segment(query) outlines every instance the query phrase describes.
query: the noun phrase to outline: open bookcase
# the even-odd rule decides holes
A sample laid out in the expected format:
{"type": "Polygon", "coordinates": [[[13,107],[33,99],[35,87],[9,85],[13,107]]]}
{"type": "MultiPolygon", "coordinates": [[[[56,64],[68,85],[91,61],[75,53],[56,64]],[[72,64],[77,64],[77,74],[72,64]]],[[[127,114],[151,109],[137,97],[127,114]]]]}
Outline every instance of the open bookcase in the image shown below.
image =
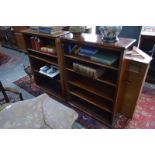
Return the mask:
{"type": "Polygon", "coordinates": [[[133,47],[135,40],[127,38],[120,38],[116,43],[104,43],[100,35],[90,34],[82,33],[84,34],[74,34],[63,31],[52,35],[33,31],[28,29],[22,31],[23,33],[26,46],[29,57],[30,63],[34,76],[35,83],[45,92],[52,96],[60,101],[65,102],[75,107],[99,121],[112,128],[113,126],[114,119],[118,111],[128,117],[132,118],[140,93],[144,84],[151,58],[137,48],[133,47]]]}
{"type": "Polygon", "coordinates": [[[68,100],[68,103],[71,104],[91,116],[109,126],[112,126],[113,121],[115,116],[118,111],[120,104],[121,96],[122,92],[121,91],[122,85],[121,81],[123,77],[123,73],[125,68],[123,65],[124,59],[124,54],[126,50],[131,49],[135,40],[131,39],[120,38],[118,42],[114,43],[107,44],[102,42],[101,36],[97,35],[89,34],[74,34],[74,35],[70,33],[60,37],[60,41],[59,43],[61,47],[61,53],[63,54],[64,60],[63,64],[65,72],[65,81],[68,100]]]}
{"type": "Polygon", "coordinates": [[[26,44],[27,50],[29,57],[31,68],[33,72],[35,83],[45,92],[59,100],[65,101],[64,86],[63,73],[62,69],[61,60],[62,59],[57,46],[57,38],[62,35],[63,35],[69,32],[65,31],[59,32],[53,35],[49,34],[41,33],[29,29],[21,31],[24,35],[24,39],[26,44]]]}

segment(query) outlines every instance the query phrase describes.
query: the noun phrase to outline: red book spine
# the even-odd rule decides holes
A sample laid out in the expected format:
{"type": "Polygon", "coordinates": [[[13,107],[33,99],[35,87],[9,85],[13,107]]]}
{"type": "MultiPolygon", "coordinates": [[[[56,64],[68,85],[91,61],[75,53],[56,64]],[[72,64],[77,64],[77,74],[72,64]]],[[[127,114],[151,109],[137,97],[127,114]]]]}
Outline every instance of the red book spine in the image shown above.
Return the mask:
{"type": "Polygon", "coordinates": [[[38,40],[36,36],[34,40],[35,44],[35,50],[38,50],[38,40]]]}
{"type": "Polygon", "coordinates": [[[36,50],[35,49],[35,42],[34,37],[30,37],[32,49],[36,50]]]}
{"type": "Polygon", "coordinates": [[[42,46],[40,38],[38,38],[38,51],[41,51],[41,48],[42,46]]]}

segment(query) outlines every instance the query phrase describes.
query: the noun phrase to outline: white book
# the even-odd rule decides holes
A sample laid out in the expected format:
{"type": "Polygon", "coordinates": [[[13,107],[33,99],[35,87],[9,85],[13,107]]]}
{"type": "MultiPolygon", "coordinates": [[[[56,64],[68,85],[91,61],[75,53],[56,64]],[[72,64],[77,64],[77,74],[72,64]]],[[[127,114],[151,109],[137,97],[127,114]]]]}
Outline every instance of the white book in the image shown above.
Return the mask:
{"type": "Polygon", "coordinates": [[[42,74],[46,75],[52,78],[56,76],[61,72],[58,70],[55,72],[51,74],[46,73],[40,70],[39,72],[42,74]]]}

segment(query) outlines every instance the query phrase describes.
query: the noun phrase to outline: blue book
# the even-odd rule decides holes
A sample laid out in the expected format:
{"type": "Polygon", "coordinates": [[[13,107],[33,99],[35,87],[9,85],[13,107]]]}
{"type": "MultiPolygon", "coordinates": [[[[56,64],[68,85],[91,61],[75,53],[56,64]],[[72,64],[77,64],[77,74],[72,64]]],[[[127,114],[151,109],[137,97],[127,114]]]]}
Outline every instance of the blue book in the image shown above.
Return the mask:
{"type": "Polygon", "coordinates": [[[93,55],[97,53],[99,51],[97,49],[87,48],[81,48],[80,51],[81,54],[88,54],[93,55]]]}

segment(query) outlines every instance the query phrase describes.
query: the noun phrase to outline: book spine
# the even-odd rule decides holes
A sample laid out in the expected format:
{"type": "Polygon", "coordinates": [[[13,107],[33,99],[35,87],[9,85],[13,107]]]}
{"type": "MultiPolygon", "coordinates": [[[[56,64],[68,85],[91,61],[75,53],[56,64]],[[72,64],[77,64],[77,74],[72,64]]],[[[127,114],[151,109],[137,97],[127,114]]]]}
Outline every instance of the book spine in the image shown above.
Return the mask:
{"type": "Polygon", "coordinates": [[[33,50],[34,49],[35,51],[35,42],[34,37],[30,37],[31,45],[33,50]]]}
{"type": "Polygon", "coordinates": [[[78,73],[87,77],[91,78],[95,78],[96,70],[92,68],[85,66],[75,63],[73,63],[73,69],[78,73]]]}
{"type": "Polygon", "coordinates": [[[110,65],[111,63],[107,60],[95,57],[91,56],[90,59],[93,61],[105,64],[110,65]]]}

